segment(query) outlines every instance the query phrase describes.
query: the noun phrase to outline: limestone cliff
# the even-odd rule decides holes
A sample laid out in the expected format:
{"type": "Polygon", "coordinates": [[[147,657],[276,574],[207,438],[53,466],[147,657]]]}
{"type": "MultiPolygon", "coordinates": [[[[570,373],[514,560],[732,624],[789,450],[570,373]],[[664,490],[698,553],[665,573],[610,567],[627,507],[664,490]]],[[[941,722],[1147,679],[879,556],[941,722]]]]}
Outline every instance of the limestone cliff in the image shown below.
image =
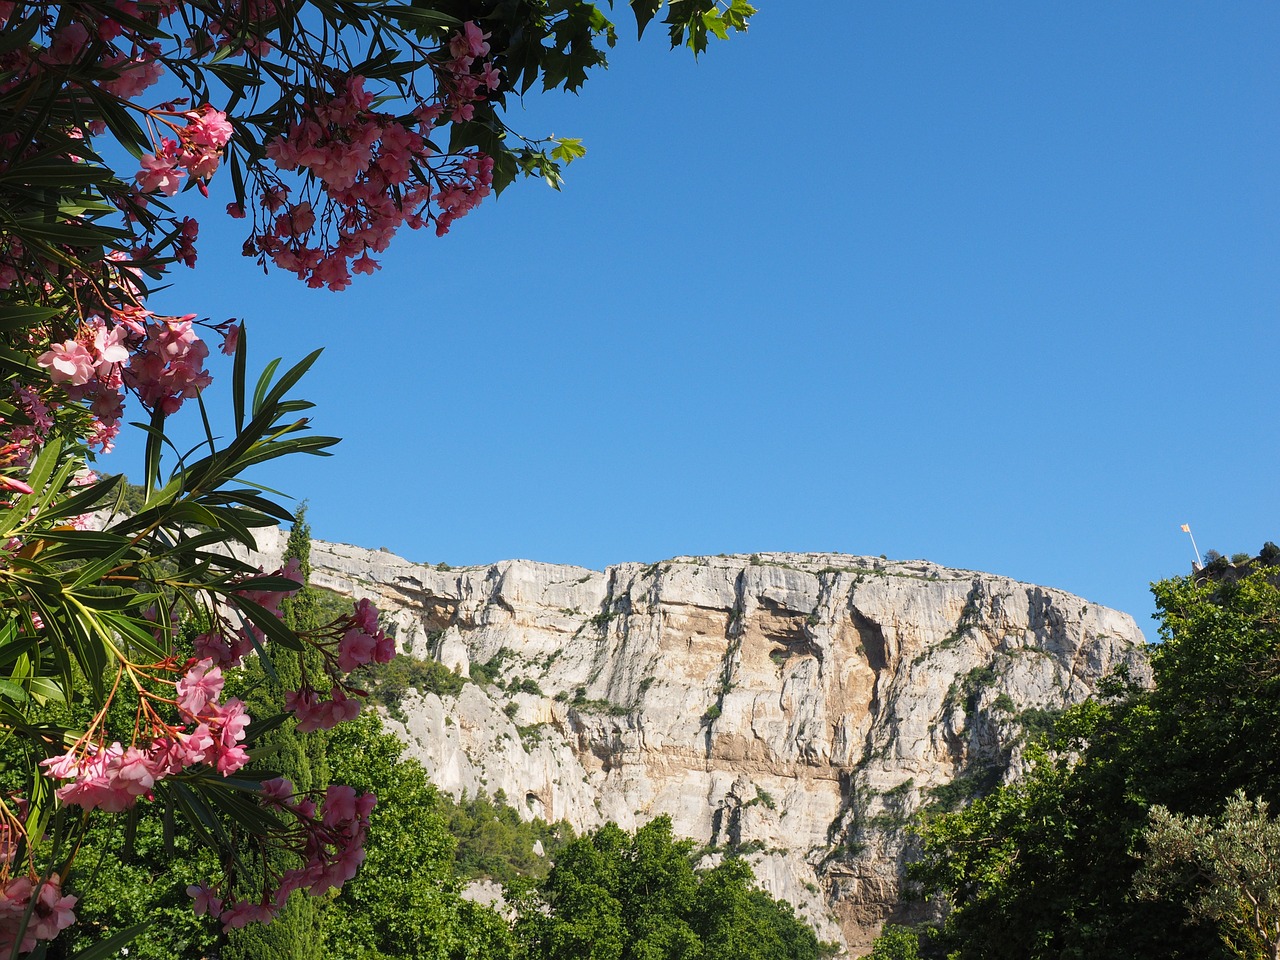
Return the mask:
{"type": "MultiPolygon", "coordinates": [[[[948,782],[953,795],[998,781],[1018,765],[1025,727],[1090,695],[1099,679],[1124,664],[1138,679],[1147,675],[1142,636],[1131,617],[1056,590],[932,564],[835,555],[760,554],[749,557],[682,557],[650,565],[622,564],[602,571],[521,561],[450,570],[415,564],[383,552],[317,542],[311,554],[316,584],[378,601],[395,625],[401,650],[469,673],[474,664],[499,663],[503,685],[469,683],[457,697],[413,696],[404,702],[406,722],[388,721],[442,789],[502,791],[530,813],[588,828],[612,819],[628,829],[665,812],[679,832],[708,845],[746,851],[764,887],[795,905],[825,939],[843,941],[857,956],[896,905],[909,814],[948,782]]],[[[271,563],[281,544],[264,544],[263,563],[271,563]]]]}

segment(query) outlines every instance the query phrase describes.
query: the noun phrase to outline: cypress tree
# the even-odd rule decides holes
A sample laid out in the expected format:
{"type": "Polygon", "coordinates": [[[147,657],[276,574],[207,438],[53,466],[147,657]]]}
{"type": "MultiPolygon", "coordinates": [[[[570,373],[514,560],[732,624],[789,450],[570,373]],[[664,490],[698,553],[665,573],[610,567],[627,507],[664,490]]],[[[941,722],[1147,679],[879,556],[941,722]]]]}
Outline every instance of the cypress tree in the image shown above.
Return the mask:
{"type": "MultiPolygon", "coordinates": [[[[221,953],[222,960],[321,960],[326,901],[296,891],[274,921],[268,925],[252,924],[242,929],[229,931],[221,953]]],[[[263,737],[259,743],[273,752],[267,764],[292,782],[297,792],[323,791],[329,782],[326,731],[298,735],[292,719],[263,737]]],[[[273,647],[271,655],[275,676],[270,676],[256,660],[246,666],[249,692],[244,697],[249,714],[255,717],[268,717],[284,712],[284,694],[299,688],[304,670],[313,676],[322,669],[319,653],[309,649],[302,653],[273,647]]],[[[304,503],[299,509],[286,544],[284,559],[298,559],[303,588],[281,603],[282,621],[293,631],[304,631],[323,625],[316,591],[309,585],[311,536],[304,503]]],[[[243,895],[254,896],[261,890],[263,875],[259,874],[243,878],[243,895]]],[[[278,873],[294,865],[277,858],[268,864],[278,873]]]]}

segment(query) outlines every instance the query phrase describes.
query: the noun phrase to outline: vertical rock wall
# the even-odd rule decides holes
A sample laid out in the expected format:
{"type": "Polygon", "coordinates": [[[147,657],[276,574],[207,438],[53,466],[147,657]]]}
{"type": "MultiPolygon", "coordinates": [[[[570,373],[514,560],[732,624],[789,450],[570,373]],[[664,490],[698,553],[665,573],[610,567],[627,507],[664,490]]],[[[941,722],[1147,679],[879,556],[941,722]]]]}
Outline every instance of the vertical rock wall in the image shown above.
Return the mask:
{"type": "MultiPolygon", "coordinates": [[[[498,658],[505,688],[469,682],[457,697],[415,696],[405,701],[406,722],[387,721],[446,792],[503,790],[518,808],[586,830],[611,819],[629,830],[659,814],[671,815],[676,831],[712,848],[744,851],[768,892],[791,901],[824,939],[842,941],[858,955],[896,906],[909,815],[944,783],[959,795],[997,783],[1018,768],[1026,728],[1089,696],[1100,679],[1124,664],[1137,679],[1147,676],[1143,637],[1130,617],[1055,590],[922,562],[902,563],[850,556],[769,554],[747,557],[682,557],[652,565],[622,564],[602,571],[521,561],[454,570],[412,564],[386,553],[317,542],[312,553],[315,583],[349,594],[375,598],[395,623],[401,650],[460,670],[498,658]]],[[[267,543],[261,561],[273,563],[280,545],[267,543]]]]}

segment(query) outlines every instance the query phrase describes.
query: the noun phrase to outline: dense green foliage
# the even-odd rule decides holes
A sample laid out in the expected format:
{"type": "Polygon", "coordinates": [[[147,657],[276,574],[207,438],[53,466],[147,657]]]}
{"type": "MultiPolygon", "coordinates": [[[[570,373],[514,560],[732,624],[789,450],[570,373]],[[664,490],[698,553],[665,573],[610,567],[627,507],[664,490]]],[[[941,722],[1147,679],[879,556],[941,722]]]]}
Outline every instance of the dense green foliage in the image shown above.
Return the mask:
{"type": "Polygon", "coordinates": [[[376,792],[379,800],[371,819],[365,864],[356,878],[345,886],[329,911],[324,954],[336,960],[357,960],[507,957],[510,949],[505,923],[494,913],[463,900],[453,866],[456,844],[440,811],[439,797],[417,762],[401,760],[402,744],[392,735],[382,731],[375,716],[367,715],[333,730],[329,747],[334,778],[359,790],[376,792]]]}
{"type": "Polygon", "coordinates": [[[441,810],[447,822],[448,831],[458,842],[454,868],[461,879],[489,878],[509,887],[523,879],[540,879],[545,876],[562,848],[575,837],[572,829],[566,821],[550,824],[538,817],[530,821],[522,820],[515,809],[508,804],[505,793],[500,790],[491,798],[485,795],[473,797],[463,796],[458,802],[442,796],[441,810]],[[535,853],[535,844],[541,844],[542,854],[535,853]]]}
{"type": "MultiPolygon", "coordinates": [[[[155,921],[130,948],[130,958],[198,960],[208,956],[289,960],[320,956],[340,960],[563,960],[574,957],[714,960],[809,960],[826,954],[788,906],[755,889],[747,863],[731,858],[701,876],[693,869],[693,842],[673,839],[668,819],[655,820],[632,837],[612,825],[576,840],[567,824],[522,820],[501,794],[451,800],[434,790],[420,764],[402,759],[403,745],[370,712],[325,734],[296,735],[283,726],[272,732],[273,767],[321,786],[314,773],[377,795],[362,871],[335,898],[317,903],[296,897],[273,924],[220,934],[209,920],[192,916],[184,887],[213,873],[213,855],[187,838],[164,839],[163,811],[153,804],[140,805],[131,837],[91,837],[93,859],[108,865],[85,904],[85,924],[55,949],[89,945],[111,931],[145,920],[155,921]],[[519,915],[514,925],[500,913],[461,897],[462,886],[475,877],[498,880],[515,894],[519,915]],[[596,923],[601,916],[616,917],[617,923],[596,923]]],[[[250,665],[237,681],[243,695],[269,700],[277,682],[250,665]]]]}
{"type": "Polygon", "coordinates": [[[80,922],[51,945],[49,957],[70,957],[116,932],[145,923],[147,928],[128,947],[131,960],[197,960],[209,956],[219,940],[217,928],[208,918],[194,915],[185,887],[213,876],[217,861],[214,853],[179,831],[166,838],[164,811],[157,804],[140,805],[126,826],[118,820],[103,820],[96,823],[83,844],[72,889],[83,897],[77,906],[80,922]]]}
{"type": "Polygon", "coordinates": [[[919,936],[911,929],[891,924],[887,924],[874,944],[869,960],[916,960],[920,957],[919,936]]]}
{"type": "Polygon", "coordinates": [[[1274,956],[1280,953],[1280,822],[1270,816],[1266,802],[1248,800],[1240,790],[1227,803],[1222,818],[1175,815],[1162,805],[1152,808],[1150,824],[1143,834],[1145,848],[1144,865],[1137,877],[1136,890],[1141,898],[1159,900],[1189,884],[1195,889],[1188,905],[1192,918],[1214,922],[1224,942],[1236,957],[1274,956]]]}
{"type": "Polygon", "coordinates": [[[812,931],[796,919],[790,907],[754,888],[751,870],[744,861],[730,857],[703,875],[694,871],[692,842],[673,838],[670,818],[660,816],[630,835],[612,823],[567,845],[544,882],[522,902],[515,928],[520,960],[811,960],[824,954],[812,931]]]}
{"type": "MultiPolygon", "coordinates": [[[[326,902],[295,894],[277,919],[268,926],[256,925],[222,934],[214,922],[194,915],[185,887],[216,875],[217,860],[214,854],[174,827],[162,803],[139,803],[125,824],[106,818],[95,823],[84,844],[71,887],[84,897],[78,911],[83,922],[57,942],[56,950],[91,945],[114,932],[146,921],[147,927],[129,946],[130,956],[144,960],[198,960],[216,949],[224,960],[310,960],[320,955],[316,931],[322,928],[326,902]]],[[[257,750],[265,767],[290,779],[299,791],[322,791],[329,781],[324,732],[298,735],[289,719],[260,737],[257,750]]],[[[283,693],[298,686],[305,661],[318,671],[316,651],[273,650],[273,676],[266,673],[258,657],[228,676],[228,691],[241,697],[257,717],[270,718],[283,712],[283,693]]],[[[321,624],[326,618],[309,585],[284,604],[284,622],[290,629],[301,631],[321,624]]],[[[301,509],[286,546],[285,556],[299,559],[304,578],[309,575],[310,530],[301,509]]],[[[261,852],[248,834],[239,852],[247,866],[246,889],[262,882],[261,852]]],[[[197,631],[194,622],[184,629],[183,655],[190,654],[190,636],[197,631]]],[[[134,698],[124,697],[113,709],[127,713],[134,708],[134,698]]],[[[270,864],[278,870],[287,866],[276,853],[270,864]]]]}
{"type": "Polygon", "coordinates": [[[1164,809],[1164,824],[1195,822],[1177,818],[1219,818],[1234,791],[1275,804],[1280,797],[1280,741],[1274,736],[1280,714],[1280,597],[1275,570],[1260,559],[1221,577],[1177,578],[1155,584],[1162,642],[1151,651],[1156,686],[1150,691],[1116,680],[1099,699],[1070,710],[1057,722],[1058,753],[1039,752],[1030,775],[970,804],[964,811],[934,817],[923,824],[924,857],[911,871],[927,893],[941,898],[952,908],[933,948],[941,956],[990,960],[1180,958],[1262,957],[1261,950],[1237,952],[1227,913],[1197,910],[1212,872],[1189,856],[1181,873],[1166,865],[1159,885],[1135,885],[1135,876],[1151,852],[1150,810],[1164,809]]]}
{"type": "Polygon", "coordinates": [[[356,675],[357,679],[369,692],[371,700],[386,707],[390,715],[403,722],[407,718],[400,703],[411,688],[421,693],[433,693],[439,696],[458,695],[467,681],[465,678],[437,661],[420,659],[401,652],[391,662],[384,664],[372,663],[361,668],[356,675]]]}

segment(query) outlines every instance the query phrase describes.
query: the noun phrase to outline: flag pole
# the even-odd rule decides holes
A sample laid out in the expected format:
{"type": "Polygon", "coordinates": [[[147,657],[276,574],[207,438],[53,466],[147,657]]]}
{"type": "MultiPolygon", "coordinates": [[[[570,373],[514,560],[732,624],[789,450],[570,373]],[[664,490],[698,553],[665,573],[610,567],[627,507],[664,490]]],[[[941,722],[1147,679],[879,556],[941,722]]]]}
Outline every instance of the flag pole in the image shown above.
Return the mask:
{"type": "Polygon", "coordinates": [[[1181,524],[1181,530],[1189,535],[1196,558],[1197,568],[1201,568],[1204,566],[1196,544],[1194,536],[1190,528],[1189,524],[1181,524]]]}

